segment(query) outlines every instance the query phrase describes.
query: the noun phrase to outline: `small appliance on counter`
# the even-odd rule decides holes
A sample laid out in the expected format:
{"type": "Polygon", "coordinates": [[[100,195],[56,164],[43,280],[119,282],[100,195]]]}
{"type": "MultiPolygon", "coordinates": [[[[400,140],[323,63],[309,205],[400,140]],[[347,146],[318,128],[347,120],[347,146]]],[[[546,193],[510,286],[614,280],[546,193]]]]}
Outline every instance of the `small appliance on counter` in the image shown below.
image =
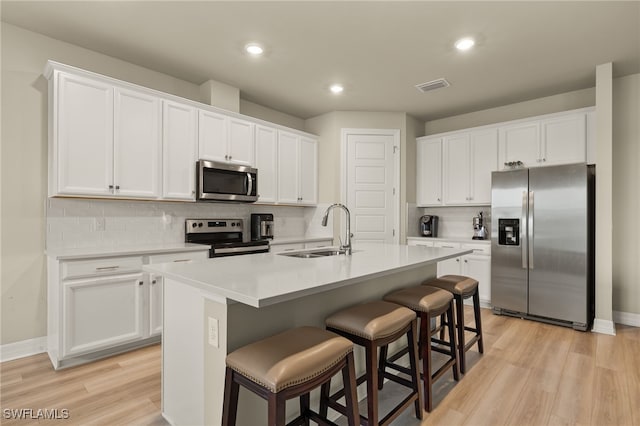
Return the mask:
{"type": "Polygon", "coordinates": [[[433,238],[437,237],[438,220],[438,216],[432,215],[425,215],[420,218],[420,235],[424,237],[433,237],[433,238]]]}
{"type": "Polygon", "coordinates": [[[478,213],[478,216],[473,217],[472,223],[474,232],[472,239],[475,240],[486,240],[486,229],[484,223],[483,213],[482,211],[478,213]]]}
{"type": "Polygon", "coordinates": [[[259,214],[251,214],[251,240],[254,241],[268,239],[273,239],[274,235],[274,218],[273,214],[257,213],[259,214]]]}

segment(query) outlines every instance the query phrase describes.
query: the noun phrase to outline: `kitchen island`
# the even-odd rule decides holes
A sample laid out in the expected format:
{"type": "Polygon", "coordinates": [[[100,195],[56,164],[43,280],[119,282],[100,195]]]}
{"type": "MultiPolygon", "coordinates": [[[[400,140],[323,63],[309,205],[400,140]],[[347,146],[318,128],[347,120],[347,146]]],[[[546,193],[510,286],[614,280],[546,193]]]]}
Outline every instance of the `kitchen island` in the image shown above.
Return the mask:
{"type": "MultiPolygon", "coordinates": [[[[356,244],[352,255],[302,258],[270,253],[211,259],[182,264],[161,264],[144,266],[146,271],[164,276],[162,360],[162,412],[167,421],[176,425],[217,425],[221,422],[225,361],[226,354],[241,346],[290,328],[305,325],[324,327],[324,319],[334,312],[355,304],[380,299],[392,290],[418,284],[436,275],[436,262],[470,253],[471,250],[379,244],[356,244]]],[[[266,425],[266,402],[242,388],[240,392],[238,425],[266,425]]],[[[362,353],[356,350],[356,362],[362,370],[362,353]]],[[[292,400],[289,405],[293,413],[297,409],[298,403],[292,400]]]]}

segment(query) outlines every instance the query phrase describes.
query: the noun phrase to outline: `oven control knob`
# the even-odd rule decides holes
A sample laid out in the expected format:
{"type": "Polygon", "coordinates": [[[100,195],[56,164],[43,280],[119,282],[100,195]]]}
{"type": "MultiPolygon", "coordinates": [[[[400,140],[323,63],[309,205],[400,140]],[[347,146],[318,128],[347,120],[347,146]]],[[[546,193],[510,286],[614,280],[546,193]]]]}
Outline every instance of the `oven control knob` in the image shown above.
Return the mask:
{"type": "Polygon", "coordinates": [[[231,224],[232,227],[235,227],[236,225],[235,221],[234,223],[233,221],[231,224]]]}
{"type": "Polygon", "coordinates": [[[201,221],[199,224],[198,222],[198,227],[202,227],[203,225],[203,224],[201,221]]]}
{"type": "Polygon", "coordinates": [[[195,224],[194,222],[192,225],[193,228],[196,228],[197,226],[196,222],[195,224]]]}

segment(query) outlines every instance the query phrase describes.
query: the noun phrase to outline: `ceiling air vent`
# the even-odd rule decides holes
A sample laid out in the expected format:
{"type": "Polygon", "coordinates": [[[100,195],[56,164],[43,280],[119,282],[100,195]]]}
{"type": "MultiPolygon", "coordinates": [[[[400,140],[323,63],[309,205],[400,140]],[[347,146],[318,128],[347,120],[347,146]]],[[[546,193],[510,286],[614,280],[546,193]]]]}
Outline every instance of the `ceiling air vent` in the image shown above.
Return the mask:
{"type": "Polygon", "coordinates": [[[425,83],[419,84],[415,86],[419,91],[424,93],[430,91],[450,86],[450,84],[447,80],[443,78],[438,78],[440,79],[433,80],[425,83]]]}

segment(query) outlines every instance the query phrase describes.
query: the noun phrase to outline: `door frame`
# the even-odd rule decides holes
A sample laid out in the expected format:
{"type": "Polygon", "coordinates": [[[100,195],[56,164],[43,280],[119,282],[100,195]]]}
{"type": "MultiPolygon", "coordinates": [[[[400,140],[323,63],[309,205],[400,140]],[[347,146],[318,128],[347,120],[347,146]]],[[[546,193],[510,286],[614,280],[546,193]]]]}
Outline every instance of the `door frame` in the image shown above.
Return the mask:
{"type": "MultiPolygon", "coordinates": [[[[346,205],[347,199],[347,162],[348,148],[347,144],[348,136],[353,135],[364,135],[362,134],[374,135],[393,136],[394,158],[394,162],[393,185],[396,193],[392,194],[393,214],[394,216],[392,221],[395,232],[393,239],[394,244],[399,244],[400,232],[400,161],[401,156],[400,129],[384,129],[362,128],[341,128],[341,157],[340,168],[341,172],[340,187],[340,199],[342,204],[346,205]]],[[[341,221],[341,234],[344,234],[344,222],[341,221]]]]}

